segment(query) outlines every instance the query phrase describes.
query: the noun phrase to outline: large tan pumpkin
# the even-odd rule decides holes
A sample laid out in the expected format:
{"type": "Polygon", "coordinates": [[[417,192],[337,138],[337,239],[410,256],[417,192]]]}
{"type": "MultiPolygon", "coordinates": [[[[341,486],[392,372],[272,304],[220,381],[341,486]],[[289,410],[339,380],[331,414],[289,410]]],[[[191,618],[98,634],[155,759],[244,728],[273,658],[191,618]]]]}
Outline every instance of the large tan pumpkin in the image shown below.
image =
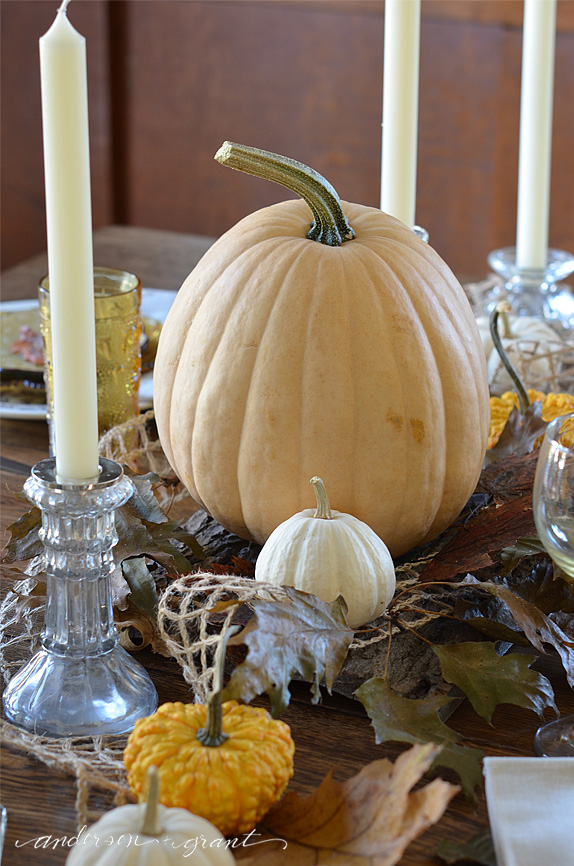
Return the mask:
{"type": "Polygon", "coordinates": [[[352,514],[372,527],[395,556],[437,535],[456,517],[475,488],[485,453],[489,424],[489,398],[482,342],[463,288],[436,252],[404,224],[372,207],[341,203],[356,237],[334,246],[307,238],[311,215],[304,200],[291,200],[259,210],[243,219],[216,242],[184,282],[162,330],[154,376],[155,410],[161,443],[174,470],[200,505],[230,531],[262,544],[279,523],[312,504],[308,478],[320,474],[328,488],[334,509],[352,514]]]}

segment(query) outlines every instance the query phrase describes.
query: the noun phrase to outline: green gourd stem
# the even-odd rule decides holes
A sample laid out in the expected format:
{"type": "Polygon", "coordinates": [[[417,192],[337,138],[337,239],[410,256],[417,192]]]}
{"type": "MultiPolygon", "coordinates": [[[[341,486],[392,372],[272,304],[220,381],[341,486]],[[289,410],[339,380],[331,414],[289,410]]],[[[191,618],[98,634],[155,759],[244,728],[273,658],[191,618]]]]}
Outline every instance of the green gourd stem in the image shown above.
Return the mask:
{"type": "Polygon", "coordinates": [[[324,483],[320,477],[316,476],[309,481],[313,486],[317,501],[317,508],[314,514],[314,518],[327,519],[332,519],[332,514],[328,497],[324,483]]]}
{"type": "Polygon", "coordinates": [[[227,740],[228,736],[223,730],[223,721],[221,696],[223,684],[223,677],[224,661],[228,642],[231,636],[240,630],[240,626],[234,626],[227,629],[216,650],[214,662],[214,690],[208,701],[206,726],[197,730],[196,737],[201,744],[207,747],[217,747],[227,740]]]}
{"type": "Polygon", "coordinates": [[[160,781],[159,772],[156,766],[152,765],[148,769],[147,773],[148,785],[147,798],[145,810],[141,828],[141,833],[146,836],[157,837],[163,833],[163,828],[159,820],[158,809],[160,790],[160,781]]]}
{"type": "Polygon", "coordinates": [[[316,171],[293,159],[259,149],[227,141],[217,151],[214,158],[223,165],[281,184],[300,196],[308,205],[313,215],[314,220],[307,235],[308,238],[330,246],[340,246],[345,242],[354,238],[355,234],[343,212],[339,197],[332,185],[316,171]]]}
{"type": "Polygon", "coordinates": [[[496,306],[491,315],[490,322],[490,332],[494,345],[503,365],[507,371],[515,386],[520,406],[521,414],[525,413],[530,404],[529,398],[524,385],[504,349],[498,330],[498,323],[499,317],[509,313],[511,308],[507,301],[502,301],[496,306]]]}

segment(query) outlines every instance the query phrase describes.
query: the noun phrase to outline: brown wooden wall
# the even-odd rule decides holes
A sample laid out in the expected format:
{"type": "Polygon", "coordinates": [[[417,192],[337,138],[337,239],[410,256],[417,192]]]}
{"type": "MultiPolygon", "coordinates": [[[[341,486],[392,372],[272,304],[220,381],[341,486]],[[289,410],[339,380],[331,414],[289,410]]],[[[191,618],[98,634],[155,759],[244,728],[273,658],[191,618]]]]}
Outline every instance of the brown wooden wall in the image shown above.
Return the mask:
{"type": "MultiPolygon", "coordinates": [[[[285,189],[220,167],[212,157],[225,138],[274,150],[307,162],[329,178],[343,199],[379,206],[381,130],[384,7],[382,0],[90,0],[72,0],[69,19],[87,39],[88,50],[94,226],[115,222],[210,235],[220,234],[248,212],[286,197],[285,189]]],[[[432,243],[460,276],[486,274],[486,254],[495,247],[515,244],[522,11],[522,0],[423,0],[417,202],[417,222],[429,230],[432,243]]],[[[2,268],[45,248],[44,205],[38,56],[38,38],[51,24],[60,0],[1,0],[2,71],[2,268]]],[[[550,244],[574,250],[574,2],[558,0],[550,244]]]]}

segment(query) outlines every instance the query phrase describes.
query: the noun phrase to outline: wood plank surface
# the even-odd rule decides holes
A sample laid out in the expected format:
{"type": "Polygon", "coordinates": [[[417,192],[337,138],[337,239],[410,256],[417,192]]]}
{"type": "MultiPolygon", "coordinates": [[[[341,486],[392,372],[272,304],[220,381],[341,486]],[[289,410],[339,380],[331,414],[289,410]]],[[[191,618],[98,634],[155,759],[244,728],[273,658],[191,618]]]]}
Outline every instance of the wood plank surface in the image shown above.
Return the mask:
{"type": "MultiPolygon", "coordinates": [[[[189,235],[173,232],[124,226],[108,226],[94,232],[94,264],[134,271],[141,279],[144,287],[177,290],[194,267],[213,242],[215,238],[189,235]]],[[[41,253],[6,270],[1,275],[2,300],[33,298],[37,296],[38,283],[48,270],[46,253],[41,253]]]]}

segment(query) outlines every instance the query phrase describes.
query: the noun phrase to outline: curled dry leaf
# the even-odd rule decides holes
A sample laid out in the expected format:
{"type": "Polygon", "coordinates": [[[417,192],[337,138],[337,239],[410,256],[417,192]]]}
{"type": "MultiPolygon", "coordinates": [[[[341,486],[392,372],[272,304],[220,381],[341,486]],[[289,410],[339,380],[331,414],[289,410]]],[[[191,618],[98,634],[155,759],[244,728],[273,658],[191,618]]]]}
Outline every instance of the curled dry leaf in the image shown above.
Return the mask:
{"type": "Polygon", "coordinates": [[[494,447],[487,451],[485,459],[485,465],[513,456],[522,456],[534,450],[536,441],[543,435],[548,424],[542,417],[542,402],[536,401],[528,406],[522,413],[517,408],[513,408],[498,441],[494,447]]]}
{"type": "Polygon", "coordinates": [[[480,582],[470,575],[462,582],[466,585],[474,585],[485,591],[490,593],[505,604],[509,610],[516,624],[523,632],[532,645],[541,652],[545,652],[544,645],[548,644],[554,647],[560,656],[569,684],[574,688],[574,654],[569,637],[558,624],[534,605],[510,591],[507,587],[487,582],[480,582]]]}
{"type": "Polygon", "coordinates": [[[409,843],[440,819],[458,788],[438,778],[413,792],[412,789],[428,769],[441,748],[432,745],[414,745],[393,763],[385,758],[368,764],[358,774],[342,783],[336,782],[330,773],[315,792],[307,796],[291,792],[267,814],[252,845],[234,850],[234,854],[240,863],[251,866],[273,863],[279,866],[305,866],[316,863],[327,863],[337,866],[391,866],[398,863],[409,843]]]}
{"type": "Polygon", "coordinates": [[[331,603],[323,602],[314,595],[285,586],[286,601],[268,601],[258,598],[250,601],[255,614],[238,636],[230,640],[230,645],[246,645],[249,651],[246,659],[234,670],[223,696],[225,700],[238,699],[248,703],[257,695],[267,693],[274,717],[279,715],[289,704],[289,684],[294,675],[298,674],[312,684],[313,703],[320,700],[320,682],[324,678],[329,691],[341,668],[354,636],[345,619],[346,605],[341,596],[331,603]]]}
{"type": "Polygon", "coordinates": [[[424,699],[412,699],[403,697],[392,690],[384,678],[370,678],[355,693],[371,720],[377,743],[395,741],[415,744],[420,743],[443,744],[437,753],[434,766],[451,768],[459,776],[465,796],[476,803],[476,789],[481,787],[482,781],[481,762],[484,754],[479,750],[459,744],[460,735],[441,720],[459,703],[459,699],[437,694],[424,699]]]}
{"type": "Polygon", "coordinates": [[[115,623],[118,630],[121,646],[129,652],[135,652],[150,647],[154,652],[169,658],[169,654],[164,642],[158,632],[154,620],[131,603],[128,596],[128,603],[125,609],[115,609],[114,614],[115,623]]]}

